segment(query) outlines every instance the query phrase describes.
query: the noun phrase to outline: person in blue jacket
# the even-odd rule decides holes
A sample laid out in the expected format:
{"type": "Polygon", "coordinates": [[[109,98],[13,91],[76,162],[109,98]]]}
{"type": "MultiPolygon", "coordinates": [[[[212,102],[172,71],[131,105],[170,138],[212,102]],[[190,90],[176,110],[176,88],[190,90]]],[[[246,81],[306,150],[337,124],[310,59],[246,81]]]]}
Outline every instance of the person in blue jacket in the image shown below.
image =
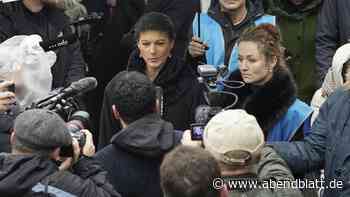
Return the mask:
{"type": "Polygon", "coordinates": [[[290,143],[286,142],[276,142],[272,144],[274,148],[288,164],[294,174],[300,174],[316,170],[324,169],[324,181],[323,186],[324,191],[322,197],[343,197],[350,195],[350,132],[349,134],[350,126],[350,101],[350,87],[348,82],[343,88],[336,91],[321,106],[319,114],[312,127],[312,132],[304,140],[290,143]]]}
{"type": "Polygon", "coordinates": [[[285,63],[280,34],[276,27],[270,24],[265,24],[247,29],[241,36],[238,42],[238,59],[239,69],[230,75],[229,80],[241,80],[246,84],[240,89],[229,89],[226,85],[226,90],[238,94],[238,101],[235,108],[245,109],[250,114],[255,116],[265,135],[266,141],[290,141],[294,139],[299,139],[309,134],[310,128],[310,116],[312,112],[311,107],[296,98],[296,86],[293,78],[285,63]]]}
{"type": "Polygon", "coordinates": [[[198,65],[203,64],[209,64],[218,67],[224,65],[228,66],[230,73],[238,69],[237,59],[237,41],[242,32],[249,27],[265,23],[275,24],[275,17],[270,15],[265,15],[263,9],[261,0],[239,0],[235,1],[219,0],[217,1],[212,1],[211,5],[207,13],[204,12],[196,16],[193,22],[193,36],[188,48],[188,57],[187,59],[191,64],[195,71],[198,65]]]}

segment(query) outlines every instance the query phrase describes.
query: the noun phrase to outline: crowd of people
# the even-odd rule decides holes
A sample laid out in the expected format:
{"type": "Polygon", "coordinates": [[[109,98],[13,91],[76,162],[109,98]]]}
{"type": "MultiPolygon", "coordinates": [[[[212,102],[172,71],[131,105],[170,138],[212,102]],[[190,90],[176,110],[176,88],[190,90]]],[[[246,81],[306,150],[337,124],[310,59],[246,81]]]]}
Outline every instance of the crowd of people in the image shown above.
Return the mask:
{"type": "Polygon", "coordinates": [[[348,32],[347,11],[350,5],[347,0],[232,0],[104,0],[21,0],[0,3],[0,195],[8,197],[57,196],[168,197],[245,197],[282,196],[339,197],[350,196],[350,139],[347,133],[350,114],[350,85],[349,81],[350,49],[348,32]],[[27,84],[20,80],[32,70],[30,80],[37,80],[37,84],[44,84],[42,75],[51,78],[47,96],[29,105],[21,103],[27,84]],[[86,76],[94,76],[98,82],[97,88],[86,94],[82,93],[95,87],[92,79],[86,76]],[[292,184],[322,181],[322,185],[292,184]],[[39,64],[44,66],[49,73],[40,72],[39,64]],[[43,47],[48,42],[49,49],[43,47]]]}

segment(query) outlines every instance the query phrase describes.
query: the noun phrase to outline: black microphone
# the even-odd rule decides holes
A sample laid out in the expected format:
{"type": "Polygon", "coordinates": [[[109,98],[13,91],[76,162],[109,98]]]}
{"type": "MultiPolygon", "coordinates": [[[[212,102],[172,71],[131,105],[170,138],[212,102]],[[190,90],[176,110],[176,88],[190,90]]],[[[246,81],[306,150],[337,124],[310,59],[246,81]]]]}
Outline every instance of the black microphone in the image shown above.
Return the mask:
{"type": "Polygon", "coordinates": [[[46,41],[42,41],[38,44],[44,49],[45,52],[57,49],[61,47],[62,47],[75,43],[77,40],[77,36],[74,34],[70,34],[68,35],[64,35],[66,36],[59,37],[55,39],[46,41]]]}
{"type": "Polygon", "coordinates": [[[84,17],[82,17],[75,21],[69,24],[75,26],[86,24],[91,24],[99,22],[102,20],[103,16],[102,14],[93,13],[93,14],[88,15],[84,17]]]}
{"type": "Polygon", "coordinates": [[[57,94],[48,98],[44,99],[41,102],[40,100],[36,106],[38,108],[42,108],[47,106],[58,102],[59,100],[64,99],[78,95],[91,90],[97,87],[97,82],[96,78],[92,77],[88,77],[84,78],[79,80],[80,81],[72,82],[70,86],[62,90],[57,94]]]}

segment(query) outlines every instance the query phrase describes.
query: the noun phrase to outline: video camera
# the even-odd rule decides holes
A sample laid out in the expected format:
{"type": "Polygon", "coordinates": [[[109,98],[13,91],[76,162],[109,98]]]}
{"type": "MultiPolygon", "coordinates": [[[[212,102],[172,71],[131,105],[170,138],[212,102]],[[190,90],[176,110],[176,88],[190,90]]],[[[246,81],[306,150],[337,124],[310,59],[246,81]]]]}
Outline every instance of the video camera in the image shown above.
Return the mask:
{"type": "MultiPolygon", "coordinates": [[[[93,89],[97,86],[97,82],[95,78],[91,77],[87,77],[72,83],[69,87],[62,89],[43,99],[39,101],[34,103],[30,106],[25,109],[27,110],[36,108],[47,109],[54,112],[58,114],[67,122],[66,125],[71,136],[76,139],[77,139],[81,148],[85,145],[85,134],[80,130],[89,128],[89,122],[90,116],[88,112],[79,110],[79,105],[75,99],[75,98],[83,93],[93,89]]],[[[73,152],[72,147],[64,147],[62,151],[62,156],[70,156],[73,152]]]]}
{"type": "Polygon", "coordinates": [[[207,124],[210,119],[218,113],[225,110],[233,108],[236,104],[238,100],[238,96],[234,93],[229,90],[241,88],[245,85],[244,82],[240,81],[227,80],[228,70],[227,66],[223,65],[217,68],[212,65],[200,65],[196,68],[199,75],[198,80],[202,86],[204,90],[204,95],[207,105],[201,105],[196,108],[195,115],[195,123],[191,124],[191,140],[202,140],[202,137],[205,125],[207,124]]]}

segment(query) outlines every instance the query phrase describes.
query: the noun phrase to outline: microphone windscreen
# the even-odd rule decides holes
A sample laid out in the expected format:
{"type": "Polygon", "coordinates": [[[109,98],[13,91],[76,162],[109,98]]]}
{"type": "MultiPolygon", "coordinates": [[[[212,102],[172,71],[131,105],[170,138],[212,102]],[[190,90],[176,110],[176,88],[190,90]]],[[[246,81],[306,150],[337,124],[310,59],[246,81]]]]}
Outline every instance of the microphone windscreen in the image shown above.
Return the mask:
{"type": "Polygon", "coordinates": [[[77,41],[77,36],[74,34],[71,34],[63,36],[52,40],[44,41],[40,42],[39,45],[43,48],[45,52],[57,49],[58,48],[69,45],[77,41]]]}
{"type": "Polygon", "coordinates": [[[89,91],[92,90],[97,87],[97,83],[98,85],[96,78],[92,77],[85,77],[87,78],[83,78],[78,81],[74,82],[69,86],[76,91],[83,92],[89,91]]]}

